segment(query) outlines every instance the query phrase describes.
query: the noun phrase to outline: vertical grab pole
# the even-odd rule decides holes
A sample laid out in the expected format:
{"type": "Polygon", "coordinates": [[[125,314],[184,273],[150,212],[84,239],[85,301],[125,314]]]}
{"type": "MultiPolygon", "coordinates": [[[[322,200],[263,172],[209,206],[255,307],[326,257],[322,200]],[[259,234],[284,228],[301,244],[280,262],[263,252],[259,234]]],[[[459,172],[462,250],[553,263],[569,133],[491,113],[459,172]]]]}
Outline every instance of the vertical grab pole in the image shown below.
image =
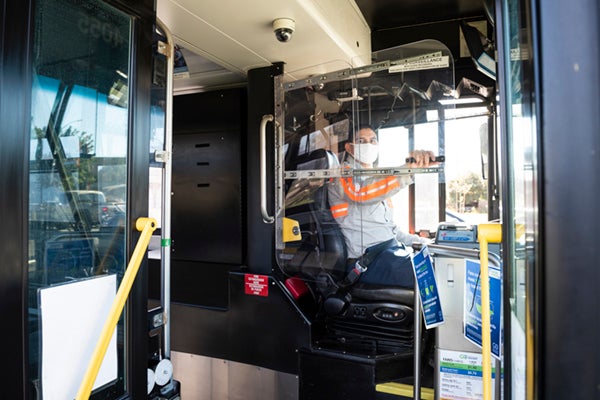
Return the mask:
{"type": "Polygon", "coordinates": [[[171,295],[171,246],[172,242],[171,237],[171,201],[172,179],[172,135],[173,83],[174,64],[173,66],[174,52],[174,41],[171,33],[162,21],[157,18],[157,25],[162,30],[166,37],[168,49],[167,54],[166,104],[165,111],[165,129],[164,150],[167,155],[162,173],[163,189],[162,187],[161,232],[161,304],[165,318],[163,329],[164,338],[163,343],[163,356],[170,359],[171,341],[170,329],[171,325],[170,311],[171,295]]]}
{"type": "MultiPolygon", "coordinates": [[[[482,370],[483,392],[483,400],[491,400],[491,334],[490,311],[490,294],[489,279],[488,256],[488,243],[492,242],[496,243],[501,241],[501,224],[480,224],[478,227],[478,240],[480,244],[480,269],[482,321],[481,323],[482,345],[482,370]]],[[[500,371],[496,371],[496,377],[498,378],[500,371]]]]}
{"type": "Polygon", "coordinates": [[[416,283],[415,282],[414,297],[414,368],[413,399],[417,400],[421,399],[420,364],[421,331],[421,321],[420,298],[416,283]]]}
{"type": "Polygon", "coordinates": [[[489,282],[488,257],[488,242],[486,238],[479,237],[480,247],[481,302],[482,312],[481,310],[482,318],[481,326],[482,342],[482,368],[483,390],[483,400],[491,400],[491,336],[490,313],[489,282]]]}
{"type": "Polygon", "coordinates": [[[142,233],[135,247],[108,315],[79,389],[77,393],[76,400],[88,400],[93,386],[109,345],[111,339],[126,301],[132,286],[151,238],[153,232],[156,228],[156,220],[149,218],[138,218],[136,221],[136,229],[142,233]]]}

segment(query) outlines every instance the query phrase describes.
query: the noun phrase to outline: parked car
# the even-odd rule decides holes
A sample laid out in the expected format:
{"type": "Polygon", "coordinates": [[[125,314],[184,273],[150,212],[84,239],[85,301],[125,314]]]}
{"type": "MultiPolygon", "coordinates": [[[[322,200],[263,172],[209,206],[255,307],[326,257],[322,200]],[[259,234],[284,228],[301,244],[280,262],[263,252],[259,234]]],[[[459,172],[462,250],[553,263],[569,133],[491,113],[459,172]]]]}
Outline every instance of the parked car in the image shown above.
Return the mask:
{"type": "Polygon", "coordinates": [[[102,212],[102,217],[101,226],[115,226],[122,225],[125,219],[126,203],[126,184],[118,184],[116,185],[108,186],[103,188],[103,192],[105,196],[105,203],[102,212]]]}

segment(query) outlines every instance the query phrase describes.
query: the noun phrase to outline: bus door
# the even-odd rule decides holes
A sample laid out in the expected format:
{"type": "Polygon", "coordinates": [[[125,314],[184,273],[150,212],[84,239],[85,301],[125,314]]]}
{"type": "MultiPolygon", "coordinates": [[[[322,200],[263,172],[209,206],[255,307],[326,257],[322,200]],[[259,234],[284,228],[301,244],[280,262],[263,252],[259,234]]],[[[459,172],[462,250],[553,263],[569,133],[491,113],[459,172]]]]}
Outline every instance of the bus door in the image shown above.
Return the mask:
{"type": "MultiPolygon", "coordinates": [[[[149,105],[144,102],[149,96],[149,87],[136,84],[150,78],[150,54],[137,53],[135,49],[149,48],[154,11],[152,5],[139,3],[135,15],[99,1],[72,2],[66,1],[37,1],[33,10],[33,41],[30,138],[29,143],[29,195],[27,291],[29,367],[29,398],[74,398],[78,390],[139,234],[135,228],[135,219],[147,215],[148,127],[149,105]]],[[[125,395],[141,399],[146,393],[146,306],[144,296],[144,271],[138,274],[131,296],[111,340],[93,388],[92,398],[115,398],[125,395]]]]}

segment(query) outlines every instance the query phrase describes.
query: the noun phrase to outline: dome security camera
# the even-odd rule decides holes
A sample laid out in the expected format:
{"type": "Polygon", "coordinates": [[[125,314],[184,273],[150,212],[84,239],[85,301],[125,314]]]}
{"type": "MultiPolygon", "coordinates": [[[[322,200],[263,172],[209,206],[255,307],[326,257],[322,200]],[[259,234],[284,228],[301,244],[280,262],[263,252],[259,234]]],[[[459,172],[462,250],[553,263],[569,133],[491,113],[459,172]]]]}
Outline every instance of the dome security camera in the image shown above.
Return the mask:
{"type": "Polygon", "coordinates": [[[273,29],[277,40],[284,43],[290,41],[292,37],[293,33],[295,29],[295,21],[290,18],[278,18],[273,21],[273,29]]]}

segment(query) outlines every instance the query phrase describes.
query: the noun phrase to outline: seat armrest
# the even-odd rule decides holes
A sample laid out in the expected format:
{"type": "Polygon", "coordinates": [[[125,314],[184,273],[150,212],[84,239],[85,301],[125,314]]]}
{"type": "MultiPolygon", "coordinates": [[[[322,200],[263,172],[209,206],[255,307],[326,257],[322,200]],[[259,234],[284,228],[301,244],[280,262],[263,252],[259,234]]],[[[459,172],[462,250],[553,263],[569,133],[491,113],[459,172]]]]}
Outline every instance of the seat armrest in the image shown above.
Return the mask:
{"type": "Polygon", "coordinates": [[[404,304],[412,306],[414,303],[414,292],[413,288],[406,288],[395,286],[389,286],[361,283],[357,283],[352,288],[350,292],[354,300],[359,299],[374,301],[385,301],[387,302],[404,304]]]}

